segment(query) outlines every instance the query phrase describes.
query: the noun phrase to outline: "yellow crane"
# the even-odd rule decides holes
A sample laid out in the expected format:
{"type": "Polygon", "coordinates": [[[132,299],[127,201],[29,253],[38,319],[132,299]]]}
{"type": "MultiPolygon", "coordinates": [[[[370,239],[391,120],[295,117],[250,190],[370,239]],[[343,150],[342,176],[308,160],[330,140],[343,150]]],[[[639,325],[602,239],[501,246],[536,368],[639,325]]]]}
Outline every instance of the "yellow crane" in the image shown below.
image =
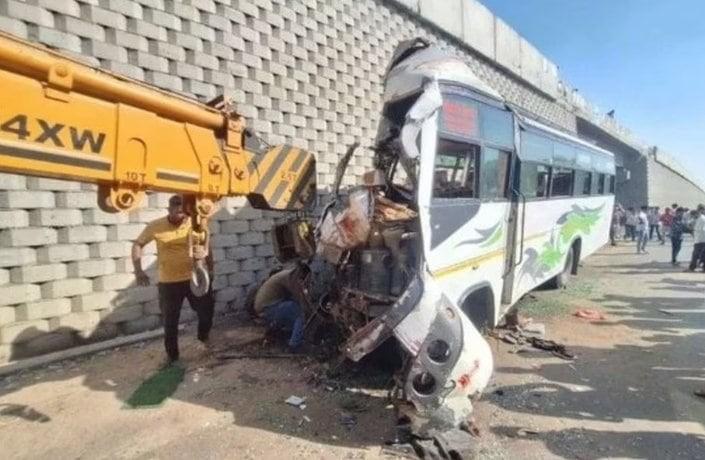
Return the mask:
{"type": "Polygon", "coordinates": [[[146,191],[162,191],[182,194],[193,223],[193,240],[202,246],[207,243],[207,219],[216,209],[216,201],[225,196],[246,196],[253,207],[261,209],[284,210],[300,210],[316,196],[315,158],[310,153],[289,145],[269,147],[260,152],[248,149],[247,139],[255,135],[245,128],[245,120],[232,109],[232,105],[220,98],[208,105],[131,79],[89,66],[49,49],[0,33],[0,172],[7,172],[80,181],[98,185],[98,205],[106,212],[128,211],[138,206],[146,191]]]}

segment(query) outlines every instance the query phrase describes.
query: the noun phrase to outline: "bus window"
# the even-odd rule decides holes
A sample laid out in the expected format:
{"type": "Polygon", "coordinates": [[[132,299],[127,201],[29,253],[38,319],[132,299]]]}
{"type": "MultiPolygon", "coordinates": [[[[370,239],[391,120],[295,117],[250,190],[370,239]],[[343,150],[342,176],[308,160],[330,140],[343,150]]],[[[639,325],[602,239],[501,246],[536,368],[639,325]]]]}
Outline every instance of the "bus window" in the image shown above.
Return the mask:
{"type": "Polygon", "coordinates": [[[553,161],[553,141],[544,136],[528,131],[523,131],[521,137],[521,158],[533,162],[545,163],[550,165],[553,161]]]}
{"type": "Polygon", "coordinates": [[[597,194],[601,195],[606,193],[605,192],[605,174],[599,174],[598,178],[597,187],[597,194]]]}
{"type": "Polygon", "coordinates": [[[592,187],[592,173],[590,172],[579,170],[575,172],[576,176],[575,185],[576,183],[576,191],[579,191],[581,195],[590,195],[592,187]]]}
{"type": "Polygon", "coordinates": [[[435,161],[433,194],[434,198],[477,198],[476,177],[476,164],[480,146],[440,139],[435,161]]]}
{"type": "Polygon", "coordinates": [[[549,167],[541,164],[526,162],[521,162],[520,185],[520,189],[526,198],[543,197],[547,197],[550,171],[549,167]]]}
{"type": "Polygon", "coordinates": [[[615,192],[615,176],[611,175],[609,177],[609,192],[610,194],[614,194],[615,192]]]}
{"type": "Polygon", "coordinates": [[[552,179],[551,196],[571,196],[573,193],[573,184],[574,180],[573,175],[574,173],[572,169],[556,167],[553,170],[552,179]]]}
{"type": "Polygon", "coordinates": [[[480,158],[480,193],[482,198],[487,199],[504,198],[506,195],[509,172],[509,153],[492,148],[483,148],[480,158]]]}
{"type": "Polygon", "coordinates": [[[548,189],[550,173],[550,167],[543,165],[537,165],[537,178],[536,197],[548,197],[548,189]]]}
{"type": "Polygon", "coordinates": [[[482,103],[480,106],[481,127],[483,140],[512,149],[514,144],[513,133],[513,119],[511,113],[482,103]]]}

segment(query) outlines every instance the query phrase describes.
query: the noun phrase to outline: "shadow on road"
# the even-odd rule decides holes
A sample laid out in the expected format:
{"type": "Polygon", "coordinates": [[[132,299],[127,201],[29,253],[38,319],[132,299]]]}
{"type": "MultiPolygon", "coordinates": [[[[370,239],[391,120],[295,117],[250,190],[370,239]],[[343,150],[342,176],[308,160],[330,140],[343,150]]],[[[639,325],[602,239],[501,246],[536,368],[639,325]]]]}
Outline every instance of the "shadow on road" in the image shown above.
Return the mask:
{"type": "Polygon", "coordinates": [[[705,424],[705,400],[692,395],[694,390],[705,388],[705,368],[701,354],[705,347],[705,283],[689,274],[671,275],[664,264],[658,262],[605,264],[601,253],[587,270],[613,277],[612,284],[604,293],[595,292],[589,300],[602,305],[608,315],[608,321],[585,323],[585,328],[599,328],[599,337],[608,337],[603,346],[592,341],[588,347],[577,339],[567,347],[579,357],[573,363],[547,358],[539,353],[520,354],[531,359],[530,365],[498,366],[496,373],[526,376],[509,381],[523,383],[497,386],[484,400],[508,412],[585,422],[585,428],[549,429],[531,435],[520,430],[527,428],[506,423],[491,427],[492,432],[503,437],[540,440],[552,454],[570,458],[594,459],[608,457],[649,458],[699,458],[705,451],[705,438],[691,430],[701,431],[705,424]],[[604,430],[591,424],[614,423],[613,427],[604,430]]]}
{"type": "Polygon", "coordinates": [[[496,426],[491,429],[496,434],[506,437],[516,438],[521,437],[542,441],[550,452],[564,458],[579,458],[583,460],[594,460],[606,458],[647,458],[670,459],[697,458],[692,456],[692,452],[702,452],[705,447],[705,438],[701,436],[669,432],[636,431],[620,432],[602,430],[582,429],[572,429],[540,432],[534,435],[522,435],[521,427],[511,426],[496,426]],[[577,452],[581,452],[579,456],[575,456],[577,452]]]}

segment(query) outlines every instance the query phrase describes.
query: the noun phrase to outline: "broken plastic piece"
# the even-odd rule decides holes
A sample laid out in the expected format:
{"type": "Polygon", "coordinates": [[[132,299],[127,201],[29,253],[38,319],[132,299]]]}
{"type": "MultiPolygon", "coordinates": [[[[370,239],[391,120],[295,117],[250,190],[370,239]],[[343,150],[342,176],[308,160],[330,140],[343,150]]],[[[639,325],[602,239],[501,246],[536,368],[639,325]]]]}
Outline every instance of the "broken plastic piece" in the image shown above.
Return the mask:
{"type": "Polygon", "coordinates": [[[574,312],[574,314],[576,317],[589,320],[604,320],[606,319],[605,315],[601,312],[596,310],[590,309],[580,309],[574,312]]]}
{"type": "Polygon", "coordinates": [[[294,395],[291,395],[290,397],[286,399],[285,403],[286,403],[293,406],[299,407],[303,405],[306,400],[306,398],[299,397],[294,395]]]}

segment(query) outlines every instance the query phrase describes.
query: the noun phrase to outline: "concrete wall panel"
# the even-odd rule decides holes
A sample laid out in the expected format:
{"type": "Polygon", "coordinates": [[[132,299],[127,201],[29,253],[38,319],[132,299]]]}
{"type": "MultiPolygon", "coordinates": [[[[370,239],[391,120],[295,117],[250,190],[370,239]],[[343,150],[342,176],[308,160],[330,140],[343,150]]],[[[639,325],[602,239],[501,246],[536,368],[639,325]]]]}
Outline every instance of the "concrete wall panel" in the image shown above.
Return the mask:
{"type": "Polygon", "coordinates": [[[534,46],[522,38],[520,41],[521,68],[521,72],[520,74],[524,79],[538,87],[541,87],[543,71],[543,57],[534,46]]]}
{"type": "Polygon", "coordinates": [[[515,31],[499,18],[495,18],[496,61],[518,75],[522,74],[521,73],[522,58],[521,53],[521,36],[515,31]]]}
{"type": "Polygon", "coordinates": [[[647,164],[648,174],[648,204],[651,206],[657,206],[662,207],[669,206],[673,203],[678,203],[679,205],[693,209],[699,204],[705,204],[705,192],[700,189],[682,176],[677,174],[666,165],[650,157],[647,164]]]}
{"type": "Polygon", "coordinates": [[[466,0],[463,4],[463,38],[465,42],[485,56],[493,60],[495,59],[495,18],[491,11],[487,9],[484,5],[474,0],[466,0]]]}
{"type": "Polygon", "coordinates": [[[463,38],[463,4],[465,0],[419,0],[419,11],[422,16],[440,27],[449,33],[461,39],[463,38]]]}

